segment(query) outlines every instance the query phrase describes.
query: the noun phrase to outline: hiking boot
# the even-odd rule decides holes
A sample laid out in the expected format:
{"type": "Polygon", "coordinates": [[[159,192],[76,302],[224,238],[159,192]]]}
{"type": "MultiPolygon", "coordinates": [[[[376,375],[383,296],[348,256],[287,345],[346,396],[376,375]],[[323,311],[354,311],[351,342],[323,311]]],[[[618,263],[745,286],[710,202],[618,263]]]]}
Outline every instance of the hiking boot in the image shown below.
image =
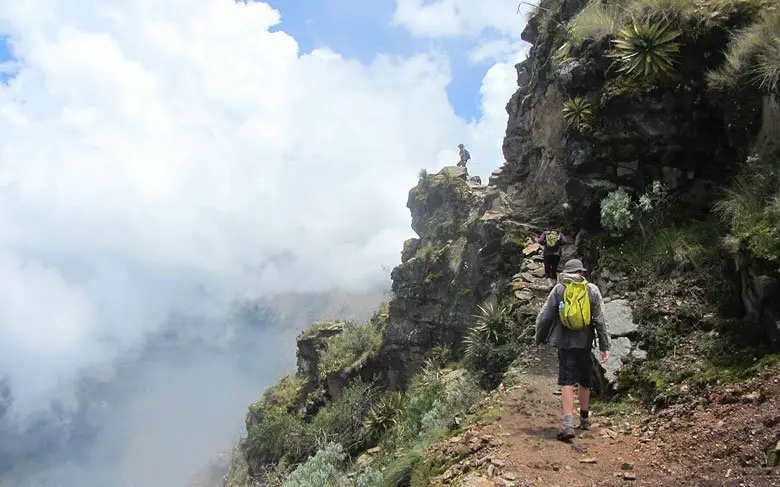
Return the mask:
{"type": "Polygon", "coordinates": [[[578,429],[584,430],[588,430],[591,429],[591,423],[589,418],[580,418],[580,423],[578,427],[578,429]]]}
{"type": "Polygon", "coordinates": [[[576,436],[572,428],[568,426],[566,426],[558,433],[556,438],[561,441],[568,441],[572,439],[576,436]]]}

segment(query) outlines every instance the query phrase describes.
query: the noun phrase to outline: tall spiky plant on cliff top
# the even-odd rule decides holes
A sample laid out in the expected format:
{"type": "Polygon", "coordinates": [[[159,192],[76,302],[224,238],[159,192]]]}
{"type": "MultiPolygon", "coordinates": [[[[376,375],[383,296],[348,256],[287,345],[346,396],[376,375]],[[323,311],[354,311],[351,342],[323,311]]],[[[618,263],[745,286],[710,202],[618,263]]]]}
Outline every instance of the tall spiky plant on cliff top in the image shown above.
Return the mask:
{"type": "Polygon", "coordinates": [[[676,40],[681,34],[677,31],[669,29],[668,25],[648,22],[638,23],[634,20],[629,27],[622,29],[614,41],[614,49],[609,56],[616,59],[620,65],[618,71],[632,77],[653,79],[673,74],[675,70],[675,59],[680,47],[676,40]]]}

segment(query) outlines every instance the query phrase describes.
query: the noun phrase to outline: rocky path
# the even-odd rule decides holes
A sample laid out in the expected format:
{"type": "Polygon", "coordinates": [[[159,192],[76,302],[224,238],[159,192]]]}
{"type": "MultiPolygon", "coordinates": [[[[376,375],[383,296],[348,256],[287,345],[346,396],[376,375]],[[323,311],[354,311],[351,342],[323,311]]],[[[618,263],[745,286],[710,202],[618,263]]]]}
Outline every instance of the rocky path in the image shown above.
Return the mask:
{"type": "Polygon", "coordinates": [[[510,372],[515,382],[500,399],[498,405],[503,411],[500,419],[493,424],[470,431],[467,436],[488,437],[495,446],[489,453],[489,459],[482,468],[465,476],[454,484],[462,486],[540,486],[553,487],[639,485],[645,486],[674,485],[668,474],[656,467],[652,445],[633,436],[622,434],[624,429],[630,429],[630,424],[620,425],[594,415],[594,428],[589,431],[578,431],[578,437],[571,442],[562,442],[554,439],[561,423],[560,392],[555,380],[556,360],[551,350],[540,348],[535,350],[538,355],[521,360],[528,364],[510,372]]]}

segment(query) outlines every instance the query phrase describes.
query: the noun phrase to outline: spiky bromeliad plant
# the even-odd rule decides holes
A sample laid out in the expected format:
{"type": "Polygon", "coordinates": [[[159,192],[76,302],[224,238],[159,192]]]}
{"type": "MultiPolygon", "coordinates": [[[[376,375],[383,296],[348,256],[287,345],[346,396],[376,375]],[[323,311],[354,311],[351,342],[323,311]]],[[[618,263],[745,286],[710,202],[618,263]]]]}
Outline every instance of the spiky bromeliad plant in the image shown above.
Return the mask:
{"type": "Polygon", "coordinates": [[[372,408],[365,420],[365,427],[375,439],[397,424],[403,413],[404,401],[402,394],[398,392],[391,392],[386,395],[376,404],[372,408]]]}
{"type": "Polygon", "coordinates": [[[678,31],[669,29],[668,25],[647,21],[638,24],[635,19],[629,27],[622,29],[614,41],[614,50],[610,53],[610,57],[615,58],[620,65],[618,71],[634,78],[648,78],[652,79],[672,75],[675,71],[676,56],[679,51],[680,45],[676,40],[680,35],[678,31]]]}
{"type": "Polygon", "coordinates": [[[466,354],[468,355],[474,350],[476,345],[487,344],[500,345],[506,341],[508,329],[507,309],[493,301],[490,301],[482,305],[478,305],[480,312],[475,316],[476,320],[474,324],[469,331],[465,339],[466,347],[466,354]]]}
{"type": "Polygon", "coordinates": [[[592,114],[592,105],[584,99],[580,97],[575,97],[564,102],[563,109],[563,115],[564,119],[569,126],[581,132],[590,128],[590,121],[592,114]]]}

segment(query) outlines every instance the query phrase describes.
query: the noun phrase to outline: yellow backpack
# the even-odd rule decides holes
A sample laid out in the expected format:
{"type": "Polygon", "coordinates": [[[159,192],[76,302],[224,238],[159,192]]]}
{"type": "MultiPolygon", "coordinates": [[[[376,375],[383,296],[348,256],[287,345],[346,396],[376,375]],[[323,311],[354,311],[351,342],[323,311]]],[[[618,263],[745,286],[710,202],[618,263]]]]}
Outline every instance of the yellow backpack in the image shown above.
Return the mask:
{"type": "Polygon", "coordinates": [[[587,288],[587,281],[583,280],[578,282],[563,283],[565,289],[562,300],[559,304],[559,316],[563,325],[570,330],[575,331],[579,331],[590,325],[591,319],[591,310],[589,294],[587,288]]]}

